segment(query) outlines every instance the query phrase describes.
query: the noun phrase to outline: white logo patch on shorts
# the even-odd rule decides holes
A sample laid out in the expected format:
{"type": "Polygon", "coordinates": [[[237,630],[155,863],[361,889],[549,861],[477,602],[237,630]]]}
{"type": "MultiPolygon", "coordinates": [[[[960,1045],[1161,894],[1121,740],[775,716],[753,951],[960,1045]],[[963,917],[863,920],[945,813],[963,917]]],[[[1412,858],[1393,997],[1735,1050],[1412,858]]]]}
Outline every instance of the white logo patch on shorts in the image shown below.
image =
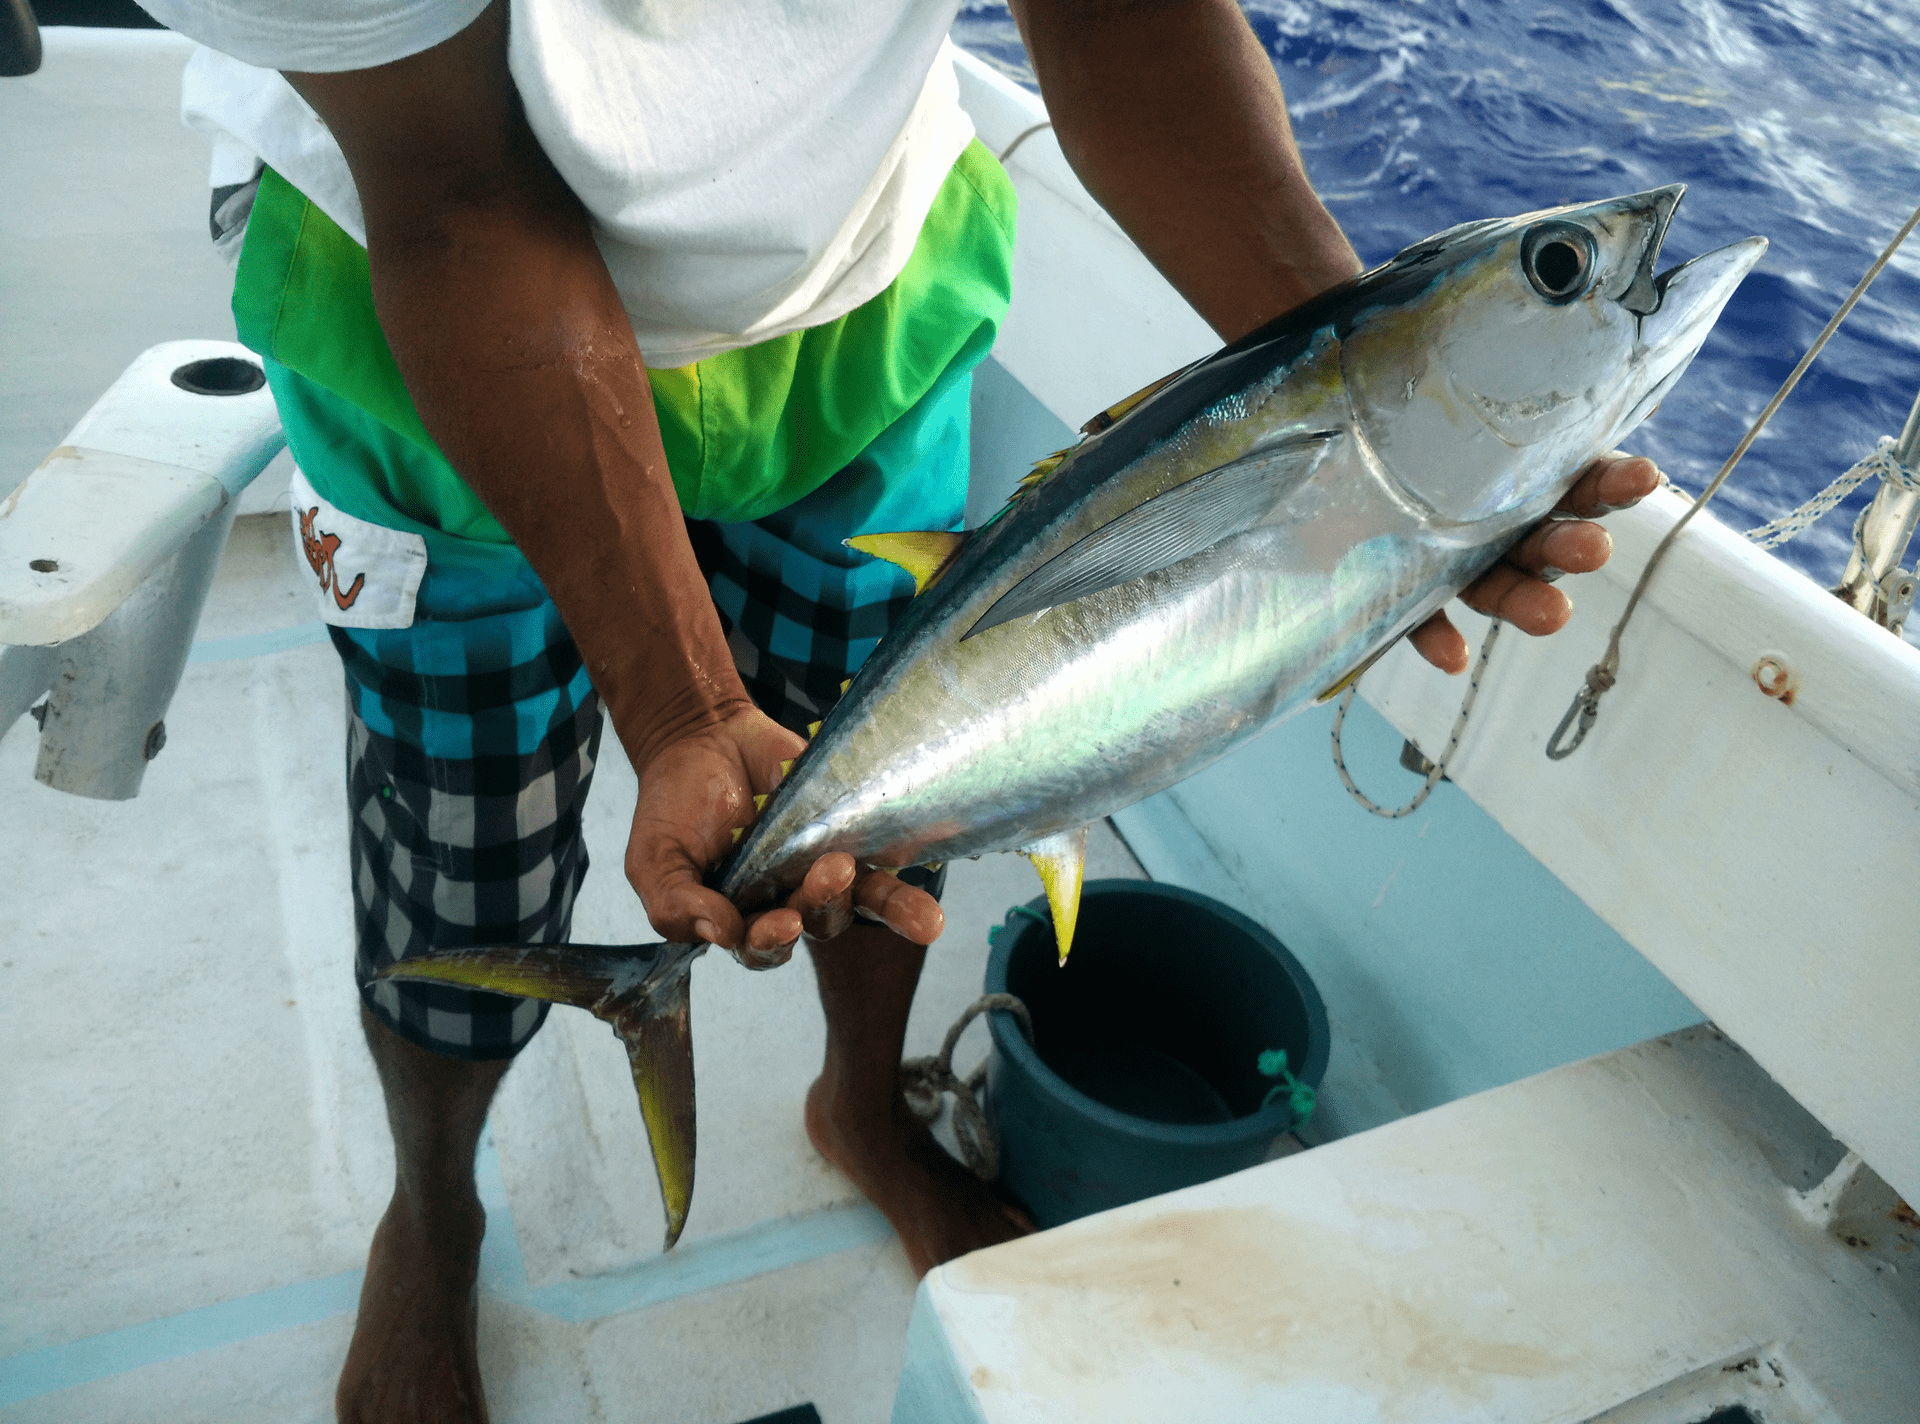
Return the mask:
{"type": "Polygon", "coordinates": [[[339,510],[315,492],[303,472],[296,467],[291,483],[293,525],[302,550],[317,580],[322,621],[336,626],[365,629],[402,629],[414,622],[416,595],[427,565],[427,546],[420,534],[382,527],[339,510]]]}

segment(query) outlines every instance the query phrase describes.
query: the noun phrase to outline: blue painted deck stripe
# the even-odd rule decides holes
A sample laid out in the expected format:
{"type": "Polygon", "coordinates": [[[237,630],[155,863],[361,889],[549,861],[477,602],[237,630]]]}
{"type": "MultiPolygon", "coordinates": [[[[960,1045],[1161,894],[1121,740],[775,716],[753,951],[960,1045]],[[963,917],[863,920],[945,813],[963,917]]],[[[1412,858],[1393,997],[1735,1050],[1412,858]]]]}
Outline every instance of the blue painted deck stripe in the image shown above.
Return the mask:
{"type": "Polygon", "coordinates": [[[197,641],[190,647],[188,664],[228,662],[279,653],[326,641],[328,636],[325,623],[314,621],[286,628],[225,638],[197,641]]]}
{"type": "Polygon", "coordinates": [[[476,1184],[490,1223],[482,1248],[481,1283],[486,1292],[569,1323],[582,1323],[640,1309],[882,1241],[892,1230],[878,1210],[863,1203],[759,1222],[735,1232],[683,1244],[670,1254],[663,1253],[609,1274],[534,1286],[527,1280],[498,1157],[489,1134],[482,1144],[476,1163],[476,1184]]]}
{"type": "Polygon", "coordinates": [[[651,1306],[886,1240],[892,1230],[877,1209],[862,1203],[754,1225],[735,1233],[695,1242],[616,1273],[526,1289],[519,1302],[569,1323],[582,1323],[651,1306]]]}
{"type": "MultiPolygon", "coordinates": [[[[885,1240],[891,1229],[877,1210],[864,1204],[761,1222],[737,1232],[698,1241],[613,1274],[534,1287],[528,1281],[498,1158],[489,1133],[476,1160],[477,1186],[490,1223],[482,1247],[481,1284],[484,1293],[577,1324],[647,1307],[885,1240]]],[[[0,1407],[88,1384],[139,1368],[333,1318],[356,1308],[363,1272],[358,1270],[263,1292],[63,1344],[0,1358],[0,1407]]]]}
{"type": "Polygon", "coordinates": [[[355,1308],[363,1272],[354,1271],[259,1293],[67,1343],[29,1351],[0,1360],[0,1407],[83,1385],[146,1366],[332,1318],[355,1308]]]}

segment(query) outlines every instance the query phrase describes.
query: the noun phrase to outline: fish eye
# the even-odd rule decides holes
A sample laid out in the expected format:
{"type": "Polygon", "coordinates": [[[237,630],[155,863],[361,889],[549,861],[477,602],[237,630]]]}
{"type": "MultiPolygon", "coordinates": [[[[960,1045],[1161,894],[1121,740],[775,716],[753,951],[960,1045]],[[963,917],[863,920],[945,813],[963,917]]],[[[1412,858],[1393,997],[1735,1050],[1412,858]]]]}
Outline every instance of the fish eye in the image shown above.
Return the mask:
{"type": "Polygon", "coordinates": [[[1539,223],[1528,231],[1523,240],[1521,256],[1523,270],[1532,287],[1549,303],[1557,305],[1573,301],[1586,291],[1596,264],[1596,246],[1591,234],[1578,225],[1562,221],[1539,223]]]}

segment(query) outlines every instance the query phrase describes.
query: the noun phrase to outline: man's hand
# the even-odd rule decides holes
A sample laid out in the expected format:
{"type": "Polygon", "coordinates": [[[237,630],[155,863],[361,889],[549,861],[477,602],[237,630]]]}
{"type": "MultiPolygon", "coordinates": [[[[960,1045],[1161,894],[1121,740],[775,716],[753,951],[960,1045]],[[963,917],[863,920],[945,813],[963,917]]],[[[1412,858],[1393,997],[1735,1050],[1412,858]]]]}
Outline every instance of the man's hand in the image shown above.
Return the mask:
{"type": "Polygon", "coordinates": [[[385,333],[429,433],[534,565],[579,646],[612,723],[642,776],[627,871],[657,928],[676,939],[716,942],[761,965],[784,961],[802,928],[819,939],[839,933],[859,906],[921,943],[940,930],[938,904],[877,871],[857,878],[850,857],[826,857],[786,905],[747,919],[701,880],[754,815],[753,795],[771,791],[802,742],[750,707],[689,544],[662,450],[642,357],[583,210],[529,130],[507,67],[508,5],[498,0],[464,32],[424,53],[372,70],[287,76],[334,132],[352,169],[365,214],[374,296],[385,333]]]}
{"type": "MultiPolygon", "coordinates": [[[[1603,456],[1590,463],[1557,507],[1559,515],[1536,526],[1498,564],[1460,592],[1461,601],[1474,610],[1506,621],[1535,637],[1557,632],[1571,616],[1572,603],[1551,581],[1563,574],[1592,572],[1605,564],[1612,550],[1611,538],[1601,526],[1586,520],[1636,504],[1659,485],[1659,471],[1646,457],[1603,456]]],[[[1410,643],[1427,661],[1452,675],[1465,671],[1470,660],[1466,641],[1444,613],[1437,613],[1409,634],[1410,643]]]]}
{"type": "Polygon", "coordinates": [[[781,780],[780,765],[800,754],[804,741],[750,706],[715,725],[665,745],[640,772],[641,788],[627,852],[626,872],[657,931],[677,941],[702,941],[728,948],[749,968],[769,968],[787,961],[801,932],[816,940],[832,939],[849,925],[858,909],[918,945],[931,943],[945,925],[942,911],[932,897],[879,870],[857,873],[853,857],[839,852],[818,859],[784,905],[747,916],[703,881],[706,871],[721,861],[733,843],[733,831],[755,820],[754,795],[772,792],[781,780]]]}

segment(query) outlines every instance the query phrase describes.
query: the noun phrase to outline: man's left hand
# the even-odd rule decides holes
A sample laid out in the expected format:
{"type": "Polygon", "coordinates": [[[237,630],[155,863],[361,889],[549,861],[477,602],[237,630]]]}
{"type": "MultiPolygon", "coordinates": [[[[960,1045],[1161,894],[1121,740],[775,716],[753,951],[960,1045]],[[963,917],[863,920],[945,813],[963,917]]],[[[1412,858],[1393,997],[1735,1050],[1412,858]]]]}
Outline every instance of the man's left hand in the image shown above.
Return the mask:
{"type": "MultiPolygon", "coordinates": [[[[1605,564],[1613,548],[1610,535],[1590,518],[1631,506],[1657,488],[1661,476],[1652,461],[1644,457],[1602,456],[1589,464],[1556,508],[1561,516],[1538,524],[1493,568],[1462,590],[1460,598],[1467,606],[1537,636],[1557,632],[1571,617],[1572,601],[1551,581],[1563,574],[1592,572],[1605,564]]],[[[1468,643],[1444,613],[1436,613],[1408,636],[1415,649],[1430,663],[1453,675],[1465,671],[1469,661],[1468,643]]]]}

